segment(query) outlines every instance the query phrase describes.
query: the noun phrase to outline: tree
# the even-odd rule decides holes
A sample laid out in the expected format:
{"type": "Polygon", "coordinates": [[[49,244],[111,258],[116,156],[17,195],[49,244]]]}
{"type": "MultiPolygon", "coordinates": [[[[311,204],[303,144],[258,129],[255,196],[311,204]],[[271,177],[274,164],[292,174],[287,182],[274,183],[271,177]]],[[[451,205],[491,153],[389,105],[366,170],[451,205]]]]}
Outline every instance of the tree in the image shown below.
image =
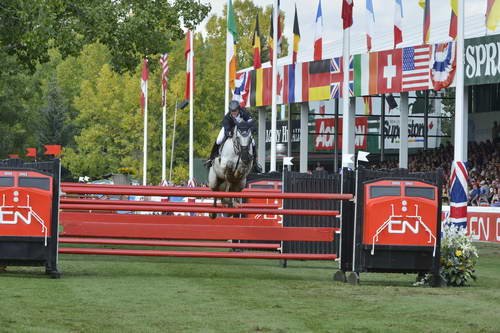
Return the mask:
{"type": "Polygon", "coordinates": [[[45,0],[35,1],[11,0],[0,3],[0,49],[7,54],[16,56],[21,63],[33,71],[38,62],[45,62],[49,60],[48,51],[52,46],[58,48],[63,57],[78,54],[83,46],[98,41],[108,46],[111,52],[113,68],[120,71],[133,70],[144,56],[149,56],[164,52],[173,41],[181,39],[184,34],[181,23],[189,30],[202,21],[210,11],[211,6],[192,0],[155,1],[151,0],[128,0],[124,1],[106,0],[88,0],[84,1],[66,0],[45,0]]]}
{"type": "Polygon", "coordinates": [[[69,122],[68,115],[69,117],[68,107],[61,95],[61,91],[54,76],[49,83],[47,99],[47,105],[40,110],[41,116],[39,136],[39,141],[41,145],[50,144],[58,144],[64,146],[68,144],[71,139],[71,133],[72,129],[69,122]]]}

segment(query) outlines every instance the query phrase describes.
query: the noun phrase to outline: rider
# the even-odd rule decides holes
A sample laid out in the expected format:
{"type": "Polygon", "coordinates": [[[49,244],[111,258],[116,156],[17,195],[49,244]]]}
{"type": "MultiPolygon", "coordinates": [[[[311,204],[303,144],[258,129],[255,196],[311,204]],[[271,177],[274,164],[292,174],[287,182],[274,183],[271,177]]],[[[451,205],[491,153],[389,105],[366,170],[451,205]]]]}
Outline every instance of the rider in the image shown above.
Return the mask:
{"type": "MultiPolygon", "coordinates": [[[[205,162],[205,166],[209,169],[212,165],[213,161],[217,156],[219,151],[220,145],[224,142],[226,138],[230,137],[235,126],[237,122],[238,123],[245,121],[252,124],[254,120],[249,112],[245,108],[241,107],[238,101],[232,100],[229,104],[229,112],[224,117],[222,124],[223,127],[220,131],[215,143],[213,145],[209,159],[205,162]]],[[[260,173],[262,168],[257,164],[256,154],[255,143],[253,140],[252,144],[254,155],[253,153],[254,161],[254,171],[260,173]]]]}

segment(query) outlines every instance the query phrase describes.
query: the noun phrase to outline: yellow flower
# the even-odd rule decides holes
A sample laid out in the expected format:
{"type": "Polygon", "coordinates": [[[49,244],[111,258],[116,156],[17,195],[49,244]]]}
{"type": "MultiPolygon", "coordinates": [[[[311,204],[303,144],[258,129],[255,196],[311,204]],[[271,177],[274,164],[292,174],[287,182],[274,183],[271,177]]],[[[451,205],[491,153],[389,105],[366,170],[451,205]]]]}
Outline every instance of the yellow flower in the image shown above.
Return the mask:
{"type": "Polygon", "coordinates": [[[456,256],[459,257],[464,253],[460,250],[456,250],[455,253],[456,256]]]}

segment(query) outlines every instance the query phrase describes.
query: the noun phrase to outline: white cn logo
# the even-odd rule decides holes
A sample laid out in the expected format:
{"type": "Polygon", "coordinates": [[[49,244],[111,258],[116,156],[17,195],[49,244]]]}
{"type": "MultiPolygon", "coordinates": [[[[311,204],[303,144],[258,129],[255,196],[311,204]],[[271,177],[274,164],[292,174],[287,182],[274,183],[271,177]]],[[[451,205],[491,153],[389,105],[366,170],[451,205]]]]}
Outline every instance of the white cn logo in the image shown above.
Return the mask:
{"type": "MultiPolygon", "coordinates": [[[[388,232],[394,234],[405,234],[409,230],[415,234],[419,234],[419,221],[415,218],[418,216],[396,216],[392,215],[390,219],[390,222],[388,226],[388,232]],[[409,218],[412,218],[412,223],[408,222],[409,218]]],[[[401,210],[406,213],[408,210],[407,203],[406,199],[402,201],[402,206],[401,210]]]]}
{"type": "MultiPolygon", "coordinates": [[[[3,200],[3,204],[0,208],[0,224],[18,224],[19,221],[23,222],[28,225],[31,224],[32,211],[29,209],[26,216],[20,212],[15,210],[15,208],[30,208],[25,206],[5,206],[5,196],[4,194],[3,200]]],[[[14,190],[13,195],[13,202],[16,203],[20,202],[19,196],[19,192],[14,190]]]]}

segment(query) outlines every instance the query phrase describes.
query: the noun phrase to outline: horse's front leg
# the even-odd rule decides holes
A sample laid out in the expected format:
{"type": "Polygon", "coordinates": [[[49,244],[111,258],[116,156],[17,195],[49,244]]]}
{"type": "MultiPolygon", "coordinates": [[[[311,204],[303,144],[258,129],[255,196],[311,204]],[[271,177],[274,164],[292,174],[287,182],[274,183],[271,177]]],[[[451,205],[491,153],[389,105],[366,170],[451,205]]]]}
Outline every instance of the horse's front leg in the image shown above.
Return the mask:
{"type": "MultiPolygon", "coordinates": [[[[213,219],[215,219],[217,217],[217,213],[213,212],[214,213],[209,213],[209,217],[213,219]]],[[[213,206],[215,209],[217,206],[217,199],[218,198],[214,197],[214,201],[213,206]]]]}

